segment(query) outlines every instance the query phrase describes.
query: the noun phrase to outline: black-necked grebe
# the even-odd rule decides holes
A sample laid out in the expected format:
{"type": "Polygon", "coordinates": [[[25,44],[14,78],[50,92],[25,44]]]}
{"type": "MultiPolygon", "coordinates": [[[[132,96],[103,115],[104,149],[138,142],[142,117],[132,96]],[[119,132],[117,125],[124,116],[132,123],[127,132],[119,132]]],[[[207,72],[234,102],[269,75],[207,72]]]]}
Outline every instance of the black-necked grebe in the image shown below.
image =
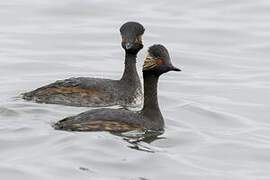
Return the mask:
{"type": "Polygon", "coordinates": [[[120,31],[122,38],[122,46],[125,50],[126,54],[125,59],[125,68],[121,79],[117,80],[83,77],[75,78],[71,78],[64,80],[60,80],[48,85],[44,86],[33,91],[22,94],[23,99],[28,100],[33,100],[40,103],[60,104],[74,106],[109,106],[113,105],[132,106],[137,106],[141,104],[142,98],[142,93],[140,80],[136,68],[136,57],[138,52],[143,48],[142,37],[145,29],[142,25],[136,22],[127,22],[121,26],[120,31]]]}
{"type": "Polygon", "coordinates": [[[169,71],[181,71],[172,65],[167,49],[161,45],[152,45],[148,51],[149,53],[145,60],[143,67],[144,89],[144,105],[141,111],[132,111],[125,109],[111,109],[107,108],[97,109],[87,111],[75,116],[68,117],[54,124],[54,128],[59,130],[80,131],[99,131],[122,132],[134,130],[145,130],[162,131],[164,127],[164,121],[161,113],[159,108],[157,94],[157,86],[158,80],[160,75],[169,71]]]}

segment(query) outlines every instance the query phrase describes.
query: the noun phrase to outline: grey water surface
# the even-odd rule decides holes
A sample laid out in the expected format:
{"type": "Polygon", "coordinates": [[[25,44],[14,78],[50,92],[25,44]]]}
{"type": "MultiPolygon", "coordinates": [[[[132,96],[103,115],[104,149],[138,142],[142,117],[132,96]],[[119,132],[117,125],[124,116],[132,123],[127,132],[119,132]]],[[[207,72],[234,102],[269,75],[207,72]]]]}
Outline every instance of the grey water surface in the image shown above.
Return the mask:
{"type": "Polygon", "coordinates": [[[10,0],[0,1],[0,179],[55,180],[71,180],[75,179],[86,180],[248,180],[270,180],[270,25],[270,0],[166,0],[145,1],[101,0],[10,0]],[[50,125],[65,117],[79,113],[89,109],[57,105],[39,104],[22,100],[18,95],[59,79],[82,76],[109,78],[117,79],[122,75],[124,52],[120,45],[119,27],[125,22],[131,20],[141,22],[146,29],[143,39],[145,47],[138,55],[138,70],[141,76],[142,65],[148,46],[157,43],[162,43],[169,49],[173,63],[184,71],[179,73],[171,72],[162,76],[159,85],[159,102],[166,124],[165,132],[151,143],[114,135],[106,132],[94,132],[88,133],[55,131],[50,125]]]}

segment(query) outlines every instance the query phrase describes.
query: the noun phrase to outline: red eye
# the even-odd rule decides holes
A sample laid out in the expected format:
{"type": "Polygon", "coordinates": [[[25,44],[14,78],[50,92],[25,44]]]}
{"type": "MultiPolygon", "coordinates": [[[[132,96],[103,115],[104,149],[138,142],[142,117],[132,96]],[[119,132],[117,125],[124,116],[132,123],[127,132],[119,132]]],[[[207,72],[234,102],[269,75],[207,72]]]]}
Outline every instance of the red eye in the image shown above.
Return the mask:
{"type": "Polygon", "coordinates": [[[138,39],[136,38],[134,41],[134,43],[138,43],[138,39]]]}
{"type": "Polygon", "coordinates": [[[160,65],[164,64],[163,63],[163,62],[160,58],[158,61],[159,66],[160,65]]]}
{"type": "Polygon", "coordinates": [[[124,38],[122,38],[122,42],[125,43],[126,41],[126,39],[124,38]]]}

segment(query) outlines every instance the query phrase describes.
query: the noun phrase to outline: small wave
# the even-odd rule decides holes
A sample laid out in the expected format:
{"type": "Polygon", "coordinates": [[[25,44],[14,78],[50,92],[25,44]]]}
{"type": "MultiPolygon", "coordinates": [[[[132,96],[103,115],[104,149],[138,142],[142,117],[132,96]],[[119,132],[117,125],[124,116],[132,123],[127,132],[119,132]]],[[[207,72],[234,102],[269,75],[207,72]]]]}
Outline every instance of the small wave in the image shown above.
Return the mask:
{"type": "Polygon", "coordinates": [[[246,128],[250,126],[255,123],[249,119],[239,115],[226,112],[218,110],[212,107],[208,107],[204,105],[202,105],[195,103],[191,103],[193,104],[187,104],[183,106],[182,107],[182,116],[185,115],[184,117],[184,121],[192,123],[192,126],[197,126],[201,128],[225,129],[230,128],[234,129],[235,128],[246,128]],[[184,114],[188,112],[188,116],[184,114]]]}
{"type": "Polygon", "coordinates": [[[9,117],[12,116],[17,116],[19,113],[15,111],[8,108],[2,107],[0,107],[0,116],[5,116],[9,117]]]}

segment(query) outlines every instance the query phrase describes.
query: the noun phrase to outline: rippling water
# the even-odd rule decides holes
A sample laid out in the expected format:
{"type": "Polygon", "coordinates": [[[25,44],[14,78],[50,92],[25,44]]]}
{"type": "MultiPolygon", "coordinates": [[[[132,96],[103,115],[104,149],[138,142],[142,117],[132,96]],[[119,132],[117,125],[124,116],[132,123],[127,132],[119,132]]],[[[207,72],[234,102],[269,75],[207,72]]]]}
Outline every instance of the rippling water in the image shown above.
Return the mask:
{"type": "Polygon", "coordinates": [[[186,1],[182,0],[166,1],[157,0],[150,2],[139,0],[131,2],[116,0],[106,1],[97,0],[93,1],[57,0],[12,0],[0,3],[0,136],[0,179],[44,179],[143,180],[186,179],[239,180],[270,179],[270,101],[270,4],[269,0],[194,0],[186,1]],[[163,43],[169,50],[174,64],[184,70],[180,73],[168,73],[161,78],[159,89],[159,101],[166,124],[165,133],[151,143],[129,139],[104,132],[85,133],[56,131],[52,129],[51,124],[64,117],[84,111],[89,108],[79,108],[57,105],[38,104],[21,100],[19,94],[36,88],[59,79],[82,76],[119,78],[123,69],[124,53],[120,45],[119,27],[125,22],[131,20],[140,21],[146,28],[144,39],[145,48],[139,53],[138,70],[140,70],[148,47],[155,43],[163,43]]]}

